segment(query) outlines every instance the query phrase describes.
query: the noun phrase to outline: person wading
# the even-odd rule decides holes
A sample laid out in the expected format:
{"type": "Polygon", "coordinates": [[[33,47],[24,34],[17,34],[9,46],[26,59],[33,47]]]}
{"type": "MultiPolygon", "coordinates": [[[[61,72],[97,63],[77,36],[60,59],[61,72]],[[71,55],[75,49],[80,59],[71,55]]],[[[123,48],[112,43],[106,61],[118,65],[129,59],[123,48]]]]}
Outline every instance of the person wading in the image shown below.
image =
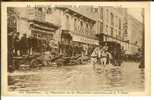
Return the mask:
{"type": "Polygon", "coordinates": [[[96,64],[98,63],[101,56],[101,49],[102,47],[101,46],[97,46],[93,51],[91,55],[91,62],[93,66],[94,71],[96,68],[96,64]]]}

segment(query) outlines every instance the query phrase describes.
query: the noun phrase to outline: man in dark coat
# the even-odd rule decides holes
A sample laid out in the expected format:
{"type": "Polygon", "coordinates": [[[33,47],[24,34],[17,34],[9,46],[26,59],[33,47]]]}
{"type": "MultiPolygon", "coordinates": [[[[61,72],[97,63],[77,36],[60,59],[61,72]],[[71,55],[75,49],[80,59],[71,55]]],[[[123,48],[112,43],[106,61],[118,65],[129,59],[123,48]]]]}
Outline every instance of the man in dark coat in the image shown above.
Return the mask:
{"type": "Polygon", "coordinates": [[[13,40],[14,52],[15,50],[14,55],[17,56],[18,56],[19,44],[19,37],[20,33],[18,32],[16,33],[15,34],[13,40]]]}
{"type": "Polygon", "coordinates": [[[26,55],[28,50],[28,42],[27,35],[25,34],[23,34],[22,38],[21,36],[20,45],[21,55],[26,55]]]}
{"type": "Polygon", "coordinates": [[[28,53],[29,55],[33,55],[34,51],[35,53],[37,49],[37,44],[38,46],[37,42],[37,38],[35,36],[31,35],[28,39],[28,53]]]}

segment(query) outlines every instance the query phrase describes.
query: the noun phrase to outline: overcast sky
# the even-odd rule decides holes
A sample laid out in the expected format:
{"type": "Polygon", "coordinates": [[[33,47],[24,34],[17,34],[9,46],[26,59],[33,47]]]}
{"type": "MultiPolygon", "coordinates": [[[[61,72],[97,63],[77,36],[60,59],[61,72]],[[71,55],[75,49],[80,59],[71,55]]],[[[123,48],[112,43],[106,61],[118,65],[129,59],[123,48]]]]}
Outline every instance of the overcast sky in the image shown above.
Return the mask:
{"type": "Polygon", "coordinates": [[[126,10],[129,12],[127,13],[131,15],[141,22],[143,22],[142,19],[142,9],[140,8],[130,8],[126,10]]]}

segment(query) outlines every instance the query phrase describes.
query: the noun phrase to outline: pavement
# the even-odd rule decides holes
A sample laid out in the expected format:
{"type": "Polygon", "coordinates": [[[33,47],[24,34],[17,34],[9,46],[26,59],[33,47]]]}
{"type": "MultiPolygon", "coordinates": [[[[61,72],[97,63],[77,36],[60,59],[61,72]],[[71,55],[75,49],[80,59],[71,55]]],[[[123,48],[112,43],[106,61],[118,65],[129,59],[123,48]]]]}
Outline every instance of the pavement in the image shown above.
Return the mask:
{"type": "Polygon", "coordinates": [[[133,62],[122,62],[124,63],[120,66],[107,65],[102,71],[98,70],[99,71],[93,70],[92,64],[79,65],[69,66],[65,66],[58,68],[48,66],[36,71],[16,71],[12,73],[9,73],[8,81],[9,85],[9,91],[49,91],[53,93],[57,93],[54,91],[59,91],[63,92],[68,91],[103,91],[116,89],[127,92],[136,91],[143,91],[144,89],[144,70],[139,69],[138,67],[139,63],[133,62]]]}

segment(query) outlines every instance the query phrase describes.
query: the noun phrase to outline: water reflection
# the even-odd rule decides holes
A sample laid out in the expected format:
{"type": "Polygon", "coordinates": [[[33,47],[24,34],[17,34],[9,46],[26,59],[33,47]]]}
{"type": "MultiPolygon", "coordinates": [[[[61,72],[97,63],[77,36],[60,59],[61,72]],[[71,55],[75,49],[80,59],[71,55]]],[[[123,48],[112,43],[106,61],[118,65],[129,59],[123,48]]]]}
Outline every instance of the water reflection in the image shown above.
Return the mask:
{"type": "Polygon", "coordinates": [[[46,68],[42,70],[37,74],[19,75],[9,76],[8,79],[9,91],[13,91],[28,90],[46,90],[61,89],[70,88],[83,89],[83,87],[87,89],[88,91],[88,88],[93,88],[93,90],[101,90],[105,88],[115,88],[122,89],[130,91],[143,91],[144,89],[144,81],[145,79],[144,74],[144,69],[140,69],[136,66],[139,64],[133,63],[127,63],[122,66],[113,66],[109,68],[107,68],[97,73],[93,71],[93,68],[88,65],[83,67],[84,66],[73,67],[69,67],[70,70],[67,69],[69,68],[63,69],[65,68],[59,69],[50,69],[46,68]]]}
{"type": "Polygon", "coordinates": [[[115,88],[124,89],[132,91],[135,91],[142,90],[143,92],[144,88],[145,82],[144,84],[145,79],[144,74],[145,76],[144,71],[144,69],[141,69],[137,67],[137,64],[134,65],[136,66],[132,66],[126,67],[129,65],[119,66],[114,66],[103,73],[98,73],[96,74],[97,78],[97,81],[99,88],[115,88]]]}
{"type": "Polygon", "coordinates": [[[122,82],[123,78],[122,75],[123,77],[121,69],[117,68],[112,68],[114,69],[110,69],[110,71],[106,74],[108,75],[106,75],[109,80],[109,83],[107,84],[109,84],[113,87],[117,87],[122,86],[123,83],[122,82]]]}

